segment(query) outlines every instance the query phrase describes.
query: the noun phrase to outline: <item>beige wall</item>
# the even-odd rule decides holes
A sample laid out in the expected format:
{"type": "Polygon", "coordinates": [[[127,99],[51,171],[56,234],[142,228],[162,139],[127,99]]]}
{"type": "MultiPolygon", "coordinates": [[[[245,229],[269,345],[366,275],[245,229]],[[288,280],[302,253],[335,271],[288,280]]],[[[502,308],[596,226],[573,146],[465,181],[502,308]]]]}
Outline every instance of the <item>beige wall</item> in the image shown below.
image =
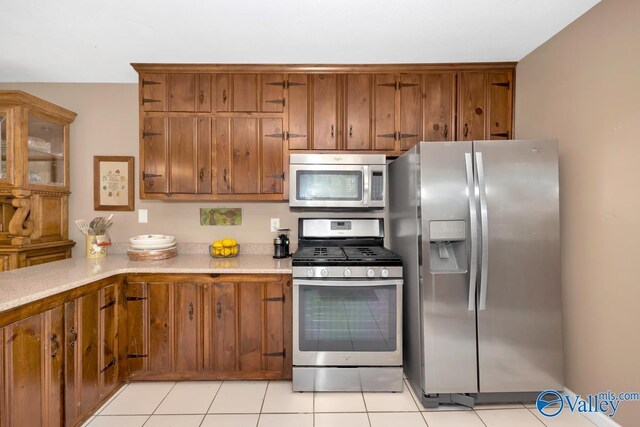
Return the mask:
{"type": "MultiPolygon", "coordinates": [[[[70,219],[90,218],[111,213],[93,211],[93,155],[130,155],[136,157],[135,172],[139,172],[137,84],[32,84],[0,83],[0,89],[13,89],[22,90],[62,106],[79,114],[71,129],[71,178],[70,219]]],[[[114,225],[111,230],[112,241],[125,242],[132,236],[145,233],[173,234],[181,242],[209,243],[213,240],[228,236],[236,238],[240,243],[271,243],[274,236],[269,230],[270,217],[281,218],[281,228],[292,228],[291,240],[297,240],[297,219],[301,214],[289,212],[288,203],[212,203],[141,201],[138,197],[138,184],[136,181],[136,212],[114,212],[114,225]],[[218,226],[199,226],[199,207],[243,207],[243,226],[224,227],[218,226]],[[148,209],[149,220],[148,224],[137,224],[137,212],[139,208],[148,209]]],[[[70,238],[78,243],[74,251],[74,256],[82,256],[84,252],[84,238],[75,226],[70,224],[70,238]]],[[[326,216],[331,214],[309,213],[304,216],[326,216]]]]}
{"type": "MultiPolygon", "coordinates": [[[[565,335],[566,386],[580,395],[609,390],[640,392],[640,268],[640,76],[640,3],[636,0],[605,0],[575,22],[522,60],[517,69],[516,108],[516,130],[518,138],[558,137],[560,149],[562,268],[565,335]]],[[[630,426],[640,424],[640,402],[622,403],[615,421],[630,426]]]]}

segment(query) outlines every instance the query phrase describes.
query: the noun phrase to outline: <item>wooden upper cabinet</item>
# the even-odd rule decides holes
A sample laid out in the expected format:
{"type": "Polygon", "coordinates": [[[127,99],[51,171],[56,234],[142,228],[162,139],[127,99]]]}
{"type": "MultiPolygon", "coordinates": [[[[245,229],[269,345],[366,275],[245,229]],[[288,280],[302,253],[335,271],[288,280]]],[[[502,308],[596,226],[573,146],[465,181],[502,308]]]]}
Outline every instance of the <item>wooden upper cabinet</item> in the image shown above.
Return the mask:
{"type": "Polygon", "coordinates": [[[395,148],[396,134],[396,88],[397,90],[396,76],[392,74],[376,74],[374,88],[375,98],[374,135],[374,150],[384,150],[393,151],[395,148]]]}
{"type": "Polygon", "coordinates": [[[513,70],[496,70],[485,72],[460,72],[459,91],[459,130],[458,139],[465,140],[496,139],[507,139],[512,137],[513,104],[513,70]]]}
{"type": "Polygon", "coordinates": [[[144,117],[142,124],[143,128],[141,134],[142,140],[141,155],[142,159],[141,172],[143,183],[142,187],[145,193],[167,193],[169,190],[169,181],[167,177],[168,148],[167,145],[167,119],[163,117],[144,117]]]}
{"type": "Polygon", "coordinates": [[[216,76],[216,109],[220,112],[250,112],[259,111],[259,74],[220,74],[216,76]]]}
{"type": "Polygon", "coordinates": [[[459,95],[459,126],[458,139],[466,141],[475,140],[485,140],[486,102],[487,74],[479,72],[460,72],[459,95]]]}
{"type": "Polygon", "coordinates": [[[375,94],[374,149],[388,151],[407,150],[422,139],[422,88],[421,81],[423,77],[419,74],[403,74],[397,75],[381,74],[375,76],[375,94]]]}
{"type": "Polygon", "coordinates": [[[289,74],[287,81],[288,102],[286,106],[288,115],[288,132],[287,137],[289,145],[289,149],[308,149],[310,138],[308,137],[309,125],[309,76],[304,74],[289,74]]]}
{"type": "Polygon", "coordinates": [[[140,76],[141,94],[141,105],[143,111],[166,111],[166,74],[160,73],[145,73],[140,76]]]}
{"type": "Polygon", "coordinates": [[[246,118],[217,118],[216,123],[216,146],[217,194],[284,194],[284,170],[283,155],[284,143],[283,120],[278,118],[271,119],[265,118],[260,119],[246,118]]]}
{"type": "Polygon", "coordinates": [[[502,72],[490,72],[487,74],[489,95],[488,98],[488,124],[487,129],[489,134],[487,139],[508,139],[513,137],[512,129],[513,109],[513,83],[512,72],[508,71],[502,72]]]}
{"type": "Polygon", "coordinates": [[[339,131],[338,127],[339,121],[338,75],[332,74],[318,74],[311,76],[313,88],[312,106],[313,139],[312,147],[316,150],[336,150],[341,148],[339,131]]]}
{"type": "Polygon", "coordinates": [[[371,149],[372,96],[372,90],[373,76],[369,74],[350,74],[345,77],[345,102],[346,106],[345,131],[345,149],[350,150],[367,150],[371,149]]]}
{"type": "Polygon", "coordinates": [[[425,128],[424,139],[427,141],[453,141],[455,138],[455,87],[456,77],[455,73],[432,73],[424,75],[425,83],[424,87],[425,97],[425,128]]]}
{"type": "Polygon", "coordinates": [[[184,74],[167,74],[168,98],[168,111],[181,112],[207,112],[211,111],[211,74],[200,74],[186,73],[184,74]]]}

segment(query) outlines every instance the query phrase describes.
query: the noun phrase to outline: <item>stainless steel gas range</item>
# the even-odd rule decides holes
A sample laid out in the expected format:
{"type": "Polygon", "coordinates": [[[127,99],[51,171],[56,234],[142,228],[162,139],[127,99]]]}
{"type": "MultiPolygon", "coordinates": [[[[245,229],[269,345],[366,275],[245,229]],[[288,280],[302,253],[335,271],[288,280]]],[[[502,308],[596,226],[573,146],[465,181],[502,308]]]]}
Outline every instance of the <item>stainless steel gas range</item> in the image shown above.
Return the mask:
{"type": "Polygon", "coordinates": [[[384,230],[382,218],[334,219],[300,218],[299,223],[299,246],[292,259],[293,277],[293,391],[402,391],[402,261],[397,255],[383,247],[384,230]]]}

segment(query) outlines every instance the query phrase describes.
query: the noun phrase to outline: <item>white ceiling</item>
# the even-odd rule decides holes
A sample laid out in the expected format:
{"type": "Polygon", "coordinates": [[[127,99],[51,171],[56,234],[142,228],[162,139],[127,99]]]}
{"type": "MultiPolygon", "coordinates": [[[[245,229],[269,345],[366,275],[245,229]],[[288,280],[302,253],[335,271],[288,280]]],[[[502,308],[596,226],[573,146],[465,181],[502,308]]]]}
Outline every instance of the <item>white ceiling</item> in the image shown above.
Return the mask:
{"type": "Polygon", "coordinates": [[[518,61],[596,4],[599,0],[210,0],[56,0],[16,0],[0,2],[3,18],[0,27],[0,82],[137,82],[136,74],[129,64],[138,62],[183,63],[428,63],[496,61],[518,61]]]}

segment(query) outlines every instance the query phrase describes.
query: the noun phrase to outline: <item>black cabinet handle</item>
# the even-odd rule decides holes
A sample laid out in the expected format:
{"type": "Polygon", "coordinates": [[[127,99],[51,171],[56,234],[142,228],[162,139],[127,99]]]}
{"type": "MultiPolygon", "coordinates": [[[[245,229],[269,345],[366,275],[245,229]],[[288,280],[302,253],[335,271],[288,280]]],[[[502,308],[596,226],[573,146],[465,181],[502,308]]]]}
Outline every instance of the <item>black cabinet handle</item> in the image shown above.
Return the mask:
{"type": "Polygon", "coordinates": [[[351,125],[349,125],[348,136],[351,138],[353,135],[353,126],[351,125]]]}
{"type": "Polygon", "coordinates": [[[222,98],[223,104],[226,104],[227,98],[226,89],[224,89],[222,93],[222,98]]]}
{"type": "Polygon", "coordinates": [[[203,104],[204,100],[204,91],[202,90],[200,90],[199,95],[199,100],[200,104],[203,104]]]}
{"type": "Polygon", "coordinates": [[[52,344],[52,348],[51,357],[54,358],[57,356],[59,348],[60,347],[59,344],[57,335],[54,333],[53,335],[52,333],[50,339],[52,344]]]}
{"type": "Polygon", "coordinates": [[[107,365],[100,370],[100,373],[103,373],[110,368],[115,365],[116,361],[114,357],[107,365]]]}
{"type": "Polygon", "coordinates": [[[192,321],[194,317],[194,308],[193,303],[189,303],[188,312],[189,320],[192,321]]]}
{"type": "Polygon", "coordinates": [[[73,326],[70,330],[70,331],[71,338],[69,346],[73,348],[74,347],[78,337],[78,334],[74,327],[73,326]]]}
{"type": "Polygon", "coordinates": [[[334,127],[333,123],[330,127],[330,135],[333,140],[334,137],[334,127]]]}
{"type": "Polygon", "coordinates": [[[444,126],[443,134],[444,138],[447,138],[448,136],[448,126],[446,123],[444,126]]]}
{"type": "Polygon", "coordinates": [[[464,126],[464,137],[467,137],[469,132],[469,128],[467,123],[465,123],[464,126]]]}
{"type": "Polygon", "coordinates": [[[200,167],[199,174],[199,178],[200,182],[203,182],[204,180],[205,170],[204,172],[204,167],[202,167],[201,169],[200,167]]]}
{"type": "Polygon", "coordinates": [[[219,321],[221,319],[222,311],[222,306],[220,302],[219,301],[216,305],[216,316],[219,321]]]}

